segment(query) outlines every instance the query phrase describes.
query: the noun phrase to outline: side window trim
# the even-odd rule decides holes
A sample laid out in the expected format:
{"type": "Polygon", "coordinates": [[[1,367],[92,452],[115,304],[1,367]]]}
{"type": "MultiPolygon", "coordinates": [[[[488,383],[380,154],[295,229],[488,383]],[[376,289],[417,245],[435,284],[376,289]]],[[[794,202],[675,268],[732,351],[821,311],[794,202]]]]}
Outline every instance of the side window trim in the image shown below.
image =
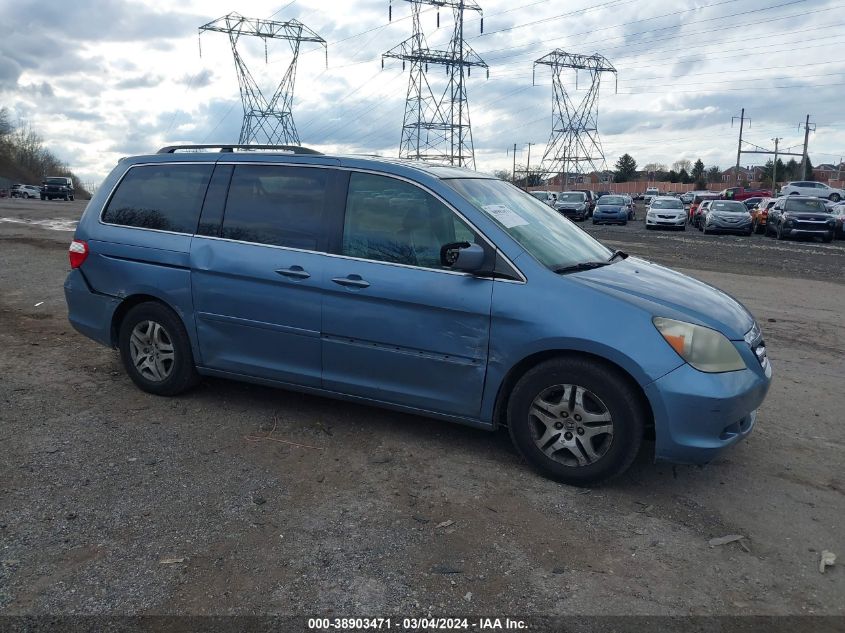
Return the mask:
{"type": "MultiPolygon", "coordinates": [[[[187,235],[191,236],[195,235],[196,229],[193,231],[177,231],[120,224],[106,221],[104,217],[116,193],[121,185],[133,169],[144,167],[156,166],[207,165],[212,168],[212,176],[217,161],[175,161],[173,162],[153,162],[137,163],[129,165],[111,189],[97,216],[97,220],[100,225],[117,227],[127,229],[150,231],[175,235],[187,235]]],[[[200,206],[200,211],[198,218],[201,216],[201,210],[211,182],[211,175],[206,186],[206,190],[203,194],[203,201],[200,206]]]]}
{"type": "Polygon", "coordinates": [[[387,262],[350,255],[344,255],[342,251],[343,231],[346,224],[346,214],[349,197],[349,182],[353,173],[369,174],[375,176],[381,176],[407,183],[432,196],[454,214],[480,238],[482,248],[490,254],[497,269],[499,263],[503,264],[507,272],[494,271],[490,276],[494,281],[501,281],[509,283],[525,283],[527,279],[520,269],[476,226],[462,213],[435,191],[422,184],[401,176],[373,170],[341,168],[340,170],[349,174],[344,187],[343,212],[340,223],[340,237],[336,248],[328,253],[332,257],[372,262],[393,266],[398,266],[420,270],[426,270],[453,275],[471,275],[469,273],[441,268],[432,268],[407,264],[387,262]]]}
{"type": "Polygon", "coordinates": [[[330,254],[331,235],[337,222],[336,218],[338,214],[335,210],[343,207],[345,203],[339,196],[343,193],[340,189],[339,184],[338,169],[330,166],[280,162],[225,162],[218,165],[231,167],[232,171],[226,193],[226,198],[220,222],[220,236],[212,239],[217,239],[272,248],[311,253],[330,254]],[[286,245],[252,241],[244,239],[223,236],[231,188],[238,167],[264,167],[288,169],[317,169],[329,171],[326,183],[326,196],[321,223],[327,231],[319,236],[315,249],[286,245]]]}

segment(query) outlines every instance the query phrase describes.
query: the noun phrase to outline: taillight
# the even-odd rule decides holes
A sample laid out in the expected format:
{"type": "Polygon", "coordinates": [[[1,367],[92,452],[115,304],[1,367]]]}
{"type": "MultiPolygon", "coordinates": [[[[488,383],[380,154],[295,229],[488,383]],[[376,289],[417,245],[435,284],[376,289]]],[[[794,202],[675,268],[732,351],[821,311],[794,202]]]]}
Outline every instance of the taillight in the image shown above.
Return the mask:
{"type": "Polygon", "coordinates": [[[77,240],[73,240],[70,245],[69,250],[69,258],[71,269],[77,269],[84,263],[89,253],[88,245],[85,241],[77,240]]]}

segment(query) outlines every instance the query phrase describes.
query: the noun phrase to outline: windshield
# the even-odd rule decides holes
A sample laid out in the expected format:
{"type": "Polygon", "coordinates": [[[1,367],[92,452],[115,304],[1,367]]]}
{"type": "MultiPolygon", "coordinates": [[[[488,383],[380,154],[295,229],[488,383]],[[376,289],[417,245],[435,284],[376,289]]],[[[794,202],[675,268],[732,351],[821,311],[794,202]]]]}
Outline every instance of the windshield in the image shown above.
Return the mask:
{"type": "Polygon", "coordinates": [[[806,212],[829,212],[822,201],[817,199],[811,200],[802,200],[788,199],[785,206],[785,210],[789,211],[806,212]]]}
{"type": "Polygon", "coordinates": [[[539,200],[547,200],[548,196],[547,192],[530,192],[530,194],[539,200]]]}
{"type": "Polygon", "coordinates": [[[449,179],[443,181],[456,191],[474,206],[491,218],[529,253],[542,264],[553,270],[585,262],[607,262],[612,255],[611,251],[559,213],[525,193],[510,183],[491,179],[449,179]]]}
{"type": "Polygon", "coordinates": [[[582,193],[559,193],[557,197],[558,202],[584,202],[586,198],[586,195],[582,193]]]}
{"type": "Polygon", "coordinates": [[[68,181],[64,178],[48,178],[46,181],[47,184],[58,185],[66,185],[68,181]]]}
{"type": "Polygon", "coordinates": [[[652,201],[651,206],[652,209],[683,209],[683,203],[679,200],[666,200],[658,199],[652,201]]]}
{"type": "Polygon", "coordinates": [[[625,198],[621,196],[604,196],[599,199],[598,204],[599,206],[612,205],[622,205],[626,204],[625,198]]]}
{"type": "Polygon", "coordinates": [[[711,203],[710,208],[712,211],[740,213],[747,213],[747,209],[744,203],[733,201],[723,201],[719,200],[711,203]]]}

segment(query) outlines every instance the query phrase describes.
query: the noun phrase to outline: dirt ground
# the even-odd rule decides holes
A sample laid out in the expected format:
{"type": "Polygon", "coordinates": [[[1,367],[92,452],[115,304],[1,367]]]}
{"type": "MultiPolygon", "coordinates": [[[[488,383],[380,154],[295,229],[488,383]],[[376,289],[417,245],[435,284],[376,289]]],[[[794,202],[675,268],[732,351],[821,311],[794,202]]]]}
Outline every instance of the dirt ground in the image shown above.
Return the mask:
{"type": "Polygon", "coordinates": [[[506,437],[427,419],[245,384],[208,379],[188,395],[167,400],[137,390],[122,370],[117,354],[75,333],[67,322],[62,286],[67,270],[68,223],[80,215],[85,203],[0,200],[0,593],[0,614],[293,614],[339,616],[494,614],[845,615],[845,433],[840,412],[844,389],[845,243],[779,242],[761,236],[739,237],[645,231],[640,221],[625,227],[584,227],[612,246],[672,266],[729,291],[751,309],[764,329],[775,380],[753,435],[704,468],[653,464],[648,443],[631,471],[613,484],[585,491],[542,479],[521,462],[506,437]],[[839,562],[823,574],[818,571],[821,550],[837,553],[839,562]],[[741,534],[744,541],[710,547],[710,538],[741,534]]]}

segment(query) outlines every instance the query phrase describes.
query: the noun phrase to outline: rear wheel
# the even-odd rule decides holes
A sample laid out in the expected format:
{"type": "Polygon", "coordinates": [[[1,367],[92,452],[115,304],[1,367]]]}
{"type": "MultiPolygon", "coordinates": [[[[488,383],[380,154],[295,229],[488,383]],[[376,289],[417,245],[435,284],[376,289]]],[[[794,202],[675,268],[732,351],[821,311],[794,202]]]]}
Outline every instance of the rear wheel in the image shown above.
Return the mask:
{"type": "Polygon", "coordinates": [[[508,407],[508,424],[511,437],[516,447],[531,465],[545,476],[573,485],[587,485],[609,479],[627,470],[635,458],[641,446],[645,417],[636,392],[624,375],[615,368],[581,357],[565,357],[546,361],[528,371],[517,383],[512,391],[508,407]]]}
{"type": "Polygon", "coordinates": [[[189,338],[182,322],[172,310],[159,303],[149,302],[132,307],[121,322],[119,333],[119,347],[124,367],[135,384],[144,391],[158,395],[168,396],[180,393],[196,385],[199,380],[194,364],[189,338]]]}
{"type": "Polygon", "coordinates": [[[841,200],[841,196],[838,194],[835,193],[830,195],[829,199],[834,202],[838,202],[841,200]]]}

